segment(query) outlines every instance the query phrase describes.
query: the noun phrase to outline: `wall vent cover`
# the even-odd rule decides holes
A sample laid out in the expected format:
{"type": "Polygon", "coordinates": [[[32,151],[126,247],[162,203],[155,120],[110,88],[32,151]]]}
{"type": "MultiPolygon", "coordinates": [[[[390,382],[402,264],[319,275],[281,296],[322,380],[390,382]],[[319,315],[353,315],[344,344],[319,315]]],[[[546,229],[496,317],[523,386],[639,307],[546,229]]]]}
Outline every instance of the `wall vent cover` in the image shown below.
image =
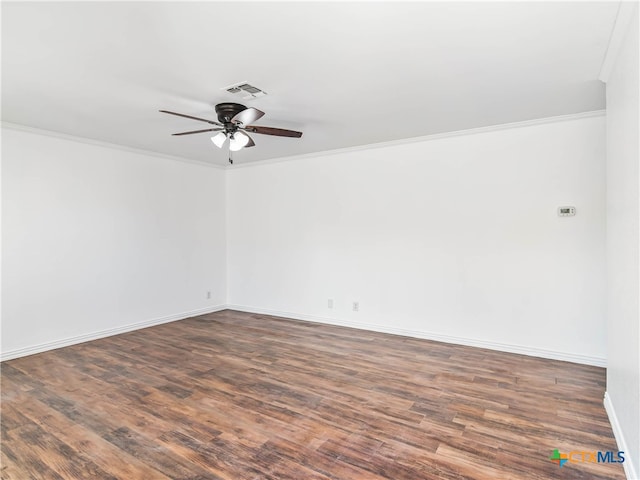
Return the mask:
{"type": "Polygon", "coordinates": [[[252,85],[247,82],[240,82],[235,84],[221,88],[231,94],[239,96],[244,100],[249,100],[267,95],[266,92],[252,85]]]}

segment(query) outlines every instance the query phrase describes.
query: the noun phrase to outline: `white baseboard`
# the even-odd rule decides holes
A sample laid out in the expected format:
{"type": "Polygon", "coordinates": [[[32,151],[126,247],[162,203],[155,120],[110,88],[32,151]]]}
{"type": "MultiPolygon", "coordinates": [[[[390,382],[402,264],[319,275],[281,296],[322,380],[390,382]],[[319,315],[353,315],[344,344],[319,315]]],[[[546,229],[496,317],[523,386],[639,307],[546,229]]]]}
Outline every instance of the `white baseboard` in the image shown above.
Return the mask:
{"type": "Polygon", "coordinates": [[[113,328],[44,343],[12,350],[6,351],[0,353],[0,361],[9,360],[55,349],[119,334],[131,331],[175,321],[196,316],[223,310],[227,308],[225,305],[217,305],[157,318],[113,328]]]}
{"type": "Polygon", "coordinates": [[[262,314],[305,321],[341,326],[431,340],[454,344],[470,346],[537,357],[571,362],[602,367],[606,367],[606,359],[563,352],[553,351],[516,345],[506,344],[455,336],[445,335],[432,332],[402,329],[396,327],[316,316],[291,312],[280,311],[241,305],[230,304],[213,306],[149,320],[45,343],[13,350],[5,351],[0,353],[0,361],[8,360],[102,338],[114,335],[187,318],[228,309],[251,313],[262,314]]]}
{"type": "Polygon", "coordinates": [[[389,326],[323,317],[297,313],[272,310],[242,305],[228,304],[227,308],[231,310],[275,316],[319,323],[341,326],[392,334],[438,341],[447,343],[470,346],[549,359],[565,361],[601,367],[606,367],[606,358],[581,355],[565,352],[561,352],[510,344],[505,344],[463,337],[445,335],[432,332],[403,329],[389,326]]]}
{"type": "Polygon", "coordinates": [[[605,392],[604,397],[604,406],[609,418],[619,451],[623,451],[628,455],[625,455],[625,460],[623,464],[625,474],[628,480],[640,480],[640,476],[633,462],[633,459],[629,457],[630,451],[628,447],[614,407],[608,392],[605,392]]]}

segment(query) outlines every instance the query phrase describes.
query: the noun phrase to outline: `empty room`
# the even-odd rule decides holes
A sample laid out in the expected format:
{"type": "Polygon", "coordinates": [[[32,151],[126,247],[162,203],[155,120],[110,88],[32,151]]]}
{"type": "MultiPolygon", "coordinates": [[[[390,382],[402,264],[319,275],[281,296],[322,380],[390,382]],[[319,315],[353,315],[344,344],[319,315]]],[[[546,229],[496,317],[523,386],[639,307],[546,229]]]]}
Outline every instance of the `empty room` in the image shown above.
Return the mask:
{"type": "Polygon", "coordinates": [[[1,2],[1,410],[0,479],[247,480],[453,480],[640,479],[639,2],[403,2],[397,1],[1,2]]]}

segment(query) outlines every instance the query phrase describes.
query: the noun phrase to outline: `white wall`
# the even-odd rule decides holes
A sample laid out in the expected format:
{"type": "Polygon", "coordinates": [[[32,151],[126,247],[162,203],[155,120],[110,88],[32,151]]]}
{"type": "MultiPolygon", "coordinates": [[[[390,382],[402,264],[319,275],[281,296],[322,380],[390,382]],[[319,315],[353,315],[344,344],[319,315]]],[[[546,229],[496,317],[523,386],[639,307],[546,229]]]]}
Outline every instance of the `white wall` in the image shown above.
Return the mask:
{"type": "Polygon", "coordinates": [[[205,311],[228,304],[237,308],[343,324],[597,364],[605,362],[604,287],[604,116],[589,117],[307,158],[224,170],[14,129],[3,128],[3,207],[2,359],[205,311]],[[576,205],[577,217],[558,218],[555,211],[558,205],[576,205]],[[360,312],[351,311],[351,302],[360,301],[360,312]],[[334,309],[327,309],[327,298],[335,299],[334,309]]]}
{"type": "Polygon", "coordinates": [[[607,298],[607,325],[609,333],[608,349],[607,392],[606,404],[619,445],[627,453],[626,470],[629,479],[640,479],[640,315],[639,250],[640,246],[639,223],[640,212],[639,207],[639,127],[639,64],[638,7],[627,28],[607,82],[607,277],[608,281],[607,298]]]}
{"type": "Polygon", "coordinates": [[[576,119],[446,138],[231,169],[227,175],[228,300],[233,308],[364,327],[604,365],[606,355],[605,292],[605,117],[589,116],[576,119]],[[555,209],[562,204],[578,207],[576,217],[559,219],[555,209]],[[353,300],[360,302],[360,312],[351,311],[353,300]],[[326,308],[329,297],[336,301],[333,309],[326,308]]]}
{"type": "Polygon", "coordinates": [[[226,302],[225,213],[224,206],[224,170],[138,153],[7,128],[2,128],[2,259],[2,359],[9,358],[93,337],[100,333],[111,333],[207,311],[226,302]],[[212,299],[206,299],[206,291],[212,291],[212,299]]]}

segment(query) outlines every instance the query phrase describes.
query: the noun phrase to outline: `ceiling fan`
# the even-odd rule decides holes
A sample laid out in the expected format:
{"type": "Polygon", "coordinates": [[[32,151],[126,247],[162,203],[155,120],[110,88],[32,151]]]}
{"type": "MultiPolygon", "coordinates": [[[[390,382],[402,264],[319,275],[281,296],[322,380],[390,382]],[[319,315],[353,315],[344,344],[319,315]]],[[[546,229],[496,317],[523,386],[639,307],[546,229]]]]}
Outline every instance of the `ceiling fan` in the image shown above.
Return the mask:
{"type": "MultiPolygon", "coordinates": [[[[256,108],[248,107],[235,103],[221,103],[215,106],[218,121],[214,121],[183,114],[164,110],[160,110],[160,112],[204,122],[216,126],[211,128],[172,134],[176,136],[186,135],[209,132],[220,132],[210,138],[218,148],[222,148],[228,139],[230,153],[245,148],[256,146],[254,141],[246,132],[277,136],[298,138],[302,137],[302,132],[278,128],[254,125],[249,125],[266,114],[256,108]]],[[[229,163],[234,163],[229,153],[229,163]]]]}

